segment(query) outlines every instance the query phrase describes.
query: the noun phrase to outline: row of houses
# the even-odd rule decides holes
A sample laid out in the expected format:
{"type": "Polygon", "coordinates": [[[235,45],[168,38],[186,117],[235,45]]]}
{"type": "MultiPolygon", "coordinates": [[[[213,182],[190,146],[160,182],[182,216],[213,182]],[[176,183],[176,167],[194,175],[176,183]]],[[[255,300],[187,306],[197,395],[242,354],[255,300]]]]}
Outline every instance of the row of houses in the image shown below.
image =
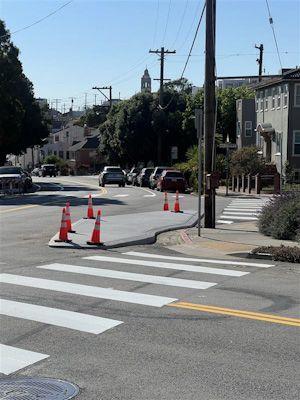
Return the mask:
{"type": "Polygon", "coordinates": [[[236,135],[238,148],[249,146],[256,146],[260,149],[261,153],[267,162],[275,164],[278,172],[283,176],[285,175],[285,166],[287,162],[294,171],[294,180],[300,183],[300,68],[283,70],[279,76],[266,80],[254,85],[255,93],[255,98],[251,99],[241,99],[236,101],[236,135]]]}

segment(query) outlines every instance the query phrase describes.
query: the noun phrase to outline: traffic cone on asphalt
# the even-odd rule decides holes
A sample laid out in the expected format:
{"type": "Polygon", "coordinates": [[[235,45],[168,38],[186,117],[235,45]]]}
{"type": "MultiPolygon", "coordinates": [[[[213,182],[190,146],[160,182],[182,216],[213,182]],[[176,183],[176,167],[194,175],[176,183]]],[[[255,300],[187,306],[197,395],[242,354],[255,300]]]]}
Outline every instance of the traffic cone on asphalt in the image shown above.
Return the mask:
{"type": "Polygon", "coordinates": [[[174,206],[174,208],[173,212],[177,213],[181,212],[180,209],[179,198],[179,194],[177,189],[176,194],[174,206]]]}
{"type": "Polygon", "coordinates": [[[66,217],[67,229],[69,233],[74,233],[76,232],[72,229],[72,225],[70,211],[70,204],[68,201],[66,204],[66,210],[65,215],[66,217]]]}
{"type": "Polygon", "coordinates": [[[103,244],[100,241],[100,234],[101,216],[101,210],[98,210],[97,216],[94,227],[91,239],[87,243],[87,244],[92,245],[99,245],[103,244]]]}
{"type": "Polygon", "coordinates": [[[169,211],[169,205],[168,201],[167,192],[165,192],[164,195],[164,204],[163,211],[169,211]]]}
{"type": "Polygon", "coordinates": [[[88,219],[93,219],[95,218],[94,215],[93,209],[92,198],[91,194],[89,194],[88,201],[87,220],[88,219]]]}
{"type": "Polygon", "coordinates": [[[66,217],[66,212],[65,208],[63,208],[62,213],[61,225],[59,235],[59,239],[55,240],[57,242],[70,242],[72,241],[68,239],[68,231],[66,217]]]}

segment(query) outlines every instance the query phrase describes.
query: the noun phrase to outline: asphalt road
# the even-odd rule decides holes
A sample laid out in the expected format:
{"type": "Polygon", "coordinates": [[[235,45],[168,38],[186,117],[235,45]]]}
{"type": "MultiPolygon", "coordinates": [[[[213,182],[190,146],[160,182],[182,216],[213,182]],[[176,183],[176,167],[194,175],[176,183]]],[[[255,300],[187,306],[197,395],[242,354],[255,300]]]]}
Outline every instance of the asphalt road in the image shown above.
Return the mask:
{"type": "MultiPolygon", "coordinates": [[[[120,188],[109,186],[99,191],[95,177],[59,177],[54,179],[37,179],[38,191],[20,198],[0,199],[1,238],[0,243],[2,279],[1,288],[1,322],[0,329],[1,343],[5,345],[1,353],[1,368],[6,369],[7,376],[42,376],[68,380],[81,387],[77,399],[92,400],[128,399],[133,400],[188,400],[192,399],[219,400],[299,399],[299,354],[299,327],[293,325],[294,318],[299,318],[299,268],[280,263],[267,269],[262,266],[228,264],[215,260],[197,261],[180,259],[184,256],[157,245],[126,248],[109,251],[69,250],[51,249],[46,245],[49,239],[59,228],[61,208],[67,200],[71,200],[73,221],[82,217],[86,211],[87,193],[93,193],[94,203],[107,215],[161,210],[163,197],[160,193],[132,187],[120,188]],[[7,364],[6,354],[13,348],[17,358],[7,364]],[[233,316],[228,309],[251,310],[254,314],[239,312],[233,316]],[[222,307],[222,310],[208,309],[209,305],[222,307]],[[100,259],[85,259],[96,256],[100,259]],[[273,315],[272,319],[262,314],[273,315]],[[20,368],[22,359],[25,364],[20,368]]],[[[185,194],[181,201],[182,208],[195,208],[197,198],[185,194]]],[[[228,203],[228,199],[220,198],[217,202],[218,214],[228,203]]]]}

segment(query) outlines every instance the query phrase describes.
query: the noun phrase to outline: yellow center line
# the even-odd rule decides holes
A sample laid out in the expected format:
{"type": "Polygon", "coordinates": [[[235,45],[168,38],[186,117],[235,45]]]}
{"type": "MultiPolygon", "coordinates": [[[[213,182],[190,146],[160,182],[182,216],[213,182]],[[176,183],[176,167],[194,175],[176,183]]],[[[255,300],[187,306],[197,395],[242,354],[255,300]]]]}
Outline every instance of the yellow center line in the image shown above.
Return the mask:
{"type": "Polygon", "coordinates": [[[262,321],[269,322],[286,325],[300,327],[300,319],[294,318],[282,317],[278,315],[267,314],[233,309],[199,304],[183,302],[172,303],[168,304],[169,307],[173,307],[193,310],[224,315],[228,315],[237,317],[262,321]]]}

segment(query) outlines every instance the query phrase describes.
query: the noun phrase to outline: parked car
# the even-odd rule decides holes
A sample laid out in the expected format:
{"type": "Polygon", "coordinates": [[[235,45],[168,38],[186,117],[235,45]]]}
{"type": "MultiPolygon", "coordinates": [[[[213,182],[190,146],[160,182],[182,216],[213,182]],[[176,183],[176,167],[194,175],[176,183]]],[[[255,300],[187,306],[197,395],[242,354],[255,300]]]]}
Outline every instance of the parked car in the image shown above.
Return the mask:
{"type": "Polygon", "coordinates": [[[49,175],[51,178],[52,176],[56,177],[57,173],[56,167],[55,164],[43,164],[41,167],[40,172],[40,176],[45,177],[49,175]]]}
{"type": "Polygon", "coordinates": [[[139,175],[138,175],[136,179],[137,185],[141,187],[144,186],[149,186],[150,176],[154,170],[153,168],[143,168],[139,175]]]}
{"type": "Polygon", "coordinates": [[[163,171],[158,181],[157,185],[157,189],[161,191],[176,190],[183,193],[186,191],[187,187],[187,183],[182,172],[174,170],[166,170],[164,171],[163,171]]]}
{"type": "Polygon", "coordinates": [[[135,177],[139,174],[140,170],[139,168],[133,167],[127,175],[126,177],[128,185],[129,184],[133,184],[134,182],[135,177]]]}
{"type": "Polygon", "coordinates": [[[125,187],[125,176],[121,168],[116,166],[105,166],[102,172],[100,173],[99,178],[99,186],[103,187],[107,184],[118,184],[120,188],[121,187],[125,187]]]}
{"type": "Polygon", "coordinates": [[[13,189],[18,190],[22,190],[20,191],[25,192],[29,190],[32,186],[32,180],[29,174],[22,169],[21,167],[7,166],[2,166],[4,167],[0,167],[0,187],[4,188],[3,189],[3,190],[10,189],[10,185],[12,182],[13,189]]]}
{"type": "Polygon", "coordinates": [[[40,168],[37,167],[35,168],[31,171],[31,175],[34,176],[39,176],[40,174],[40,168]]]}
{"type": "Polygon", "coordinates": [[[158,180],[160,177],[163,171],[171,168],[164,166],[156,166],[152,174],[150,175],[149,182],[149,186],[151,189],[155,189],[157,185],[158,180]]]}

